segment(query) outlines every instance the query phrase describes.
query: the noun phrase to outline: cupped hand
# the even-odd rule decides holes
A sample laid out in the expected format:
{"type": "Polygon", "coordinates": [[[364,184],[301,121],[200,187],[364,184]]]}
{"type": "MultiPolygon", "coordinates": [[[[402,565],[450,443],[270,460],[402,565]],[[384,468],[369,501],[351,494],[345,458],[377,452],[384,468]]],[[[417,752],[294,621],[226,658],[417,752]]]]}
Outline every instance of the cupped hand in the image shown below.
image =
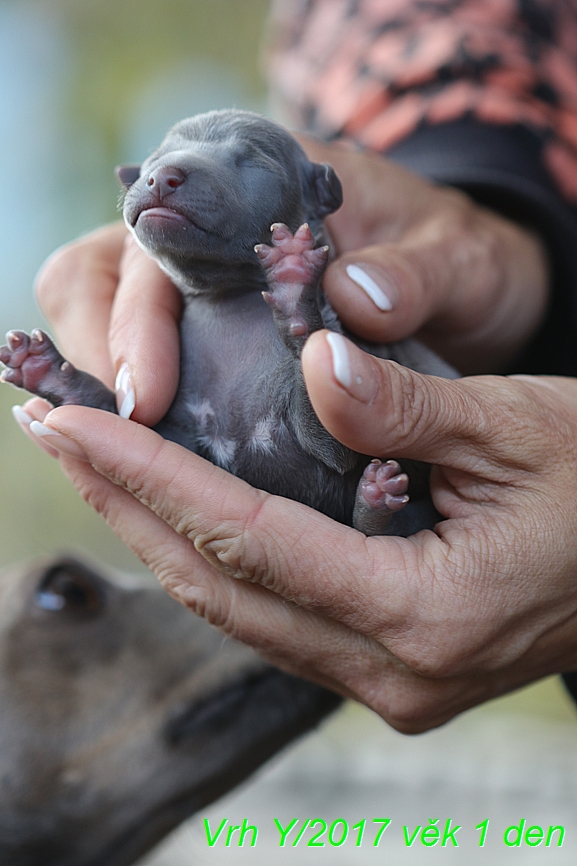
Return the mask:
{"type": "Polygon", "coordinates": [[[142,426],[96,410],[70,406],[36,414],[45,424],[43,441],[60,454],[64,470],[84,497],[155,573],[172,595],[230,636],[250,644],[272,662],[365,703],[398,729],[412,733],[440,724],[466,708],[551,673],[577,667],[577,383],[571,379],[485,376],[451,381],[421,375],[365,354],[347,340],[349,383],[361,376],[366,386],[360,394],[342,382],[343,357],[336,366],[324,331],[312,335],[304,350],[303,365],[313,405],[328,430],[353,448],[383,458],[408,457],[432,462],[431,490],[436,507],[446,520],[409,538],[366,537],[300,504],[261,492],[142,426]]]}

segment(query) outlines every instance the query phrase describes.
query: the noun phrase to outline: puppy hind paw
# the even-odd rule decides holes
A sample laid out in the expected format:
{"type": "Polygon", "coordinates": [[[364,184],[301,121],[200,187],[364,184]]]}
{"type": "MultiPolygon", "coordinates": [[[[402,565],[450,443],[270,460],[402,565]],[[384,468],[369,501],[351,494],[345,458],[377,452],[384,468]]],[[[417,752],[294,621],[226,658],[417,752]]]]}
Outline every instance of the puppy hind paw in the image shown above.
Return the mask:
{"type": "Polygon", "coordinates": [[[365,469],[359,485],[358,495],[370,509],[378,511],[398,512],[409,502],[408,490],[409,482],[407,474],[403,472],[398,462],[390,460],[383,463],[375,458],[365,469]]]}

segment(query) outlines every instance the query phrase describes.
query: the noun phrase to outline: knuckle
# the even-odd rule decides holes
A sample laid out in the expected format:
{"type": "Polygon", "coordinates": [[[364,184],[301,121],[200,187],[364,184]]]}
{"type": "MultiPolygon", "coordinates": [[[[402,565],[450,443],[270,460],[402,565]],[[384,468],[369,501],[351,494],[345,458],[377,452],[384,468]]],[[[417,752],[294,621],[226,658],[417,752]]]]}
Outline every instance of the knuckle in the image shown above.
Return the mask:
{"type": "Polygon", "coordinates": [[[211,587],[210,592],[204,587],[200,588],[187,586],[181,594],[181,602],[196,615],[200,616],[226,636],[235,639],[237,635],[237,619],[235,615],[235,586],[229,587],[227,592],[223,593],[217,584],[211,587]]]}
{"type": "Polygon", "coordinates": [[[187,525],[177,525],[177,532],[190,536],[197,551],[222,572],[233,578],[263,585],[274,591],[278,588],[278,577],[280,569],[277,555],[270,557],[267,550],[266,541],[261,541],[261,533],[253,531],[267,500],[266,495],[257,495],[257,501],[250,516],[240,525],[235,521],[223,521],[215,525],[191,532],[187,525]]]}
{"type": "MultiPolygon", "coordinates": [[[[492,218],[493,214],[482,206],[472,200],[468,194],[460,190],[444,187],[441,192],[441,197],[435,211],[440,226],[444,227],[446,234],[465,234],[469,235],[477,230],[480,224],[486,222],[492,218]]],[[[496,221],[501,217],[496,217],[496,221]]]]}
{"type": "Polygon", "coordinates": [[[85,293],[87,283],[98,269],[100,263],[99,250],[91,238],[85,237],[62,246],[51,254],[39,271],[34,284],[35,296],[42,311],[50,320],[58,320],[70,307],[71,293],[85,293]]]}
{"type": "Polygon", "coordinates": [[[364,701],[374,710],[392,727],[401,733],[409,735],[421,733],[439,725],[439,710],[437,696],[433,698],[423,691],[412,687],[405,688],[398,686],[394,693],[387,698],[386,703],[382,700],[364,701]]]}
{"type": "Polygon", "coordinates": [[[131,311],[130,305],[125,305],[115,304],[114,312],[109,322],[109,342],[112,347],[125,348],[123,347],[134,345],[135,322],[142,328],[140,319],[135,319],[134,311],[131,311]]]}
{"type": "Polygon", "coordinates": [[[457,635],[452,635],[448,641],[446,628],[443,624],[440,629],[432,627],[430,622],[425,621],[416,626],[410,635],[394,643],[391,648],[399,662],[404,665],[410,675],[414,675],[424,681],[429,681],[447,679],[453,676],[462,668],[467,648],[466,642],[459,637],[460,627],[457,635]]]}
{"type": "Polygon", "coordinates": [[[493,297],[495,292],[501,291],[506,277],[504,260],[503,231],[507,221],[472,201],[467,194],[457,190],[445,189],[440,205],[434,216],[438,239],[449,243],[443,246],[445,253],[444,269],[450,268],[451,272],[458,274],[467,273],[469,282],[478,274],[477,280],[481,280],[484,294],[493,297]]]}
{"type": "Polygon", "coordinates": [[[472,201],[468,194],[454,187],[443,186],[434,188],[439,195],[439,201],[435,201],[435,209],[455,217],[465,224],[471,219],[477,207],[472,201]]]}
{"type": "Polygon", "coordinates": [[[469,411],[474,438],[497,465],[501,480],[520,481],[526,475],[533,477],[536,472],[548,471],[569,453],[576,453],[574,418],[567,417],[552,404],[540,399],[541,395],[523,383],[502,377],[474,377],[468,380],[465,395],[476,408],[469,411]],[[491,384],[492,402],[488,397],[487,384],[491,384]]]}
{"type": "Polygon", "coordinates": [[[523,435],[523,447],[527,455],[527,461],[531,469],[543,472],[562,465],[565,472],[572,472],[577,465],[577,438],[575,433],[577,417],[573,405],[565,402],[558,394],[545,388],[536,380],[523,381],[516,379],[507,381],[512,393],[510,402],[511,410],[523,435]]]}
{"type": "Polygon", "coordinates": [[[410,708],[407,712],[392,716],[387,719],[388,724],[400,733],[407,735],[418,735],[434,728],[436,724],[427,712],[418,708],[410,708]]]}
{"type": "MultiPolygon", "coordinates": [[[[256,581],[258,576],[257,566],[249,549],[251,545],[244,530],[223,522],[199,532],[193,532],[193,543],[196,550],[220,571],[233,578],[251,581],[256,581]]],[[[180,522],[175,528],[181,534],[191,536],[191,529],[186,522],[180,522]]]]}
{"type": "Polygon", "coordinates": [[[188,572],[175,567],[171,557],[164,550],[161,554],[160,562],[156,560],[153,552],[147,563],[156,574],[163,588],[176,600],[197,616],[201,617],[228,637],[239,640],[236,610],[236,585],[232,583],[224,589],[218,580],[213,580],[210,586],[195,583],[188,572]]]}
{"type": "Polygon", "coordinates": [[[55,250],[40,268],[34,283],[34,289],[37,300],[43,312],[51,319],[58,319],[70,306],[71,292],[83,297],[86,292],[86,286],[94,281],[95,276],[117,278],[117,261],[120,254],[120,246],[126,233],[122,226],[114,224],[96,230],[55,250]]]}
{"type": "Polygon", "coordinates": [[[462,656],[456,647],[449,648],[440,646],[436,647],[430,643],[411,652],[399,655],[399,657],[413,673],[425,679],[445,679],[453,676],[462,663],[462,656]]]}

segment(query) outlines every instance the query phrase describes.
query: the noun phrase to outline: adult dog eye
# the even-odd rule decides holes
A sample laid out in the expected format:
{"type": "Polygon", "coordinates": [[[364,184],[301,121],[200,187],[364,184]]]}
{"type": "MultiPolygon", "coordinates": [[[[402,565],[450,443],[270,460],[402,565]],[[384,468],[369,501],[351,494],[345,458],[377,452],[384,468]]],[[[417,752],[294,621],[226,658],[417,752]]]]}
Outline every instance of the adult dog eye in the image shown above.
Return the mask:
{"type": "Polygon", "coordinates": [[[57,565],[49,569],[36,590],[34,600],[37,607],[49,612],[59,612],[76,615],[87,616],[94,616],[104,608],[104,595],[95,577],[80,567],[71,563],[57,565]]]}

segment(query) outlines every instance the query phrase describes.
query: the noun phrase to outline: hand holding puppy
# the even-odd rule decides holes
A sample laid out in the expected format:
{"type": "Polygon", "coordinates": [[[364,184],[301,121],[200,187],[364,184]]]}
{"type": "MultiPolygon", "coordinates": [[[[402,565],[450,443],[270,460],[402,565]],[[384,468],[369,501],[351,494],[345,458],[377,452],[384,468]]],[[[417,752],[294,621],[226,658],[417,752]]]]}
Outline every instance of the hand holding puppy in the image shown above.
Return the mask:
{"type": "MultiPolygon", "coordinates": [[[[368,403],[343,386],[323,330],[311,336],[301,358],[309,394],[320,420],[334,436],[355,450],[382,456],[392,453],[434,463],[431,494],[446,521],[411,538],[367,538],[296,503],[264,494],[139,426],[89,409],[66,407],[46,415],[46,406],[32,400],[27,410],[61,435],[44,437],[62,456],[63,467],[81,493],[154,571],[172,594],[230,635],[246,641],[279,665],[363,701],[401,730],[416,731],[437,725],[469,706],[555,671],[573,669],[577,663],[576,525],[577,385],[568,379],[478,377],[452,382],[423,376],[368,356],[347,342],[347,362],[375,383],[368,403]]],[[[451,194],[433,187],[390,166],[384,187],[399,177],[406,193],[379,218],[378,161],[343,153],[342,165],[330,154],[344,184],[346,206],[332,218],[331,230],[342,255],[326,274],[325,287],[342,318],[366,337],[379,320],[379,340],[404,337],[403,327],[445,336],[458,355],[468,345],[483,366],[483,332],[493,353],[521,345],[541,318],[548,287],[541,245],[531,235],[451,194]],[[379,263],[395,261],[398,293],[393,309],[376,316],[374,303],[362,288],[348,307],[346,265],[360,258],[343,249],[345,218],[352,244],[371,248],[379,263]],[[524,304],[530,309],[521,329],[511,334],[512,311],[524,304]],[[526,261],[533,261],[530,301],[523,295],[526,261]],[[442,196],[444,226],[435,223],[435,196],[442,196]],[[468,303],[472,295],[477,298],[472,321],[468,303]],[[376,191],[365,205],[367,186],[376,191]]],[[[143,327],[168,338],[178,311],[154,265],[133,248],[121,259],[122,228],[111,228],[64,251],[42,273],[39,290],[62,345],[69,354],[74,321],[91,321],[95,343],[109,343],[114,368],[126,361],[136,372],[136,419],[149,422],[162,414],[163,392],[174,381],[176,362],[153,367],[131,335],[130,293],[145,286],[132,275],[149,273],[143,327]],[[67,315],[55,299],[58,270],[82,288],[67,315]],[[150,314],[156,308],[162,310],[157,323],[150,314]]],[[[109,362],[104,353],[95,356],[77,340],[75,361],[99,374],[109,362]]],[[[361,264],[369,271],[369,253],[363,252],[361,264]]]]}
{"type": "Polygon", "coordinates": [[[63,468],[82,495],[154,572],[172,595],[229,635],[248,643],[277,665],[365,703],[398,729],[412,733],[438,725],[466,708],[554,672],[574,669],[577,664],[577,549],[574,541],[577,533],[577,384],[568,379],[479,377],[455,381],[427,377],[371,357],[347,342],[349,364],[375,380],[375,397],[367,404],[353,395],[337,381],[325,331],[310,338],[302,358],[313,404],[330,431],[355,447],[381,455],[390,451],[434,463],[431,486],[434,503],[447,520],[410,538],[368,538],[300,504],[261,492],[143,427],[95,410],[63,406],[43,418],[56,435],[45,437],[62,456],[63,468]]]}

